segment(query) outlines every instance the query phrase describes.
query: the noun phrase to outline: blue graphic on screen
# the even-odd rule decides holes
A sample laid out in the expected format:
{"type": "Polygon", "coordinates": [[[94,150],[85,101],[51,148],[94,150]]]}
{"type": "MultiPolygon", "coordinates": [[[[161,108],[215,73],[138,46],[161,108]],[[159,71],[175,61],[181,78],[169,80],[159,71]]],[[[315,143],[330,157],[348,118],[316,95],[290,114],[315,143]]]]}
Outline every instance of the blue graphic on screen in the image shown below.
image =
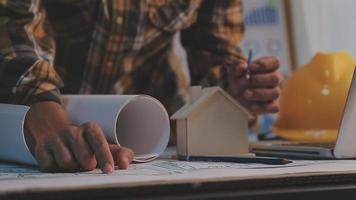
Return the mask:
{"type": "Polygon", "coordinates": [[[257,8],[253,10],[248,13],[247,14],[245,18],[245,23],[247,26],[262,25],[271,25],[278,24],[279,22],[277,7],[272,4],[268,4],[268,5],[261,7],[257,8]]]}

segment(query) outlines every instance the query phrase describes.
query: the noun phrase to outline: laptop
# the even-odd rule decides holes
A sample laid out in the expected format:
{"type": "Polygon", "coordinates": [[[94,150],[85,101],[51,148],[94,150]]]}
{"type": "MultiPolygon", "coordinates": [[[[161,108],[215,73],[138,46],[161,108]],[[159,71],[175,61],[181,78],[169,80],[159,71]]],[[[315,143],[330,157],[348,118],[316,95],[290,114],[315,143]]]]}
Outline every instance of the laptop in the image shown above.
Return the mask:
{"type": "Polygon", "coordinates": [[[311,159],[341,159],[356,158],[356,77],[355,68],[352,79],[343,113],[342,118],[338,132],[337,139],[333,144],[327,143],[303,142],[288,141],[262,142],[252,143],[250,146],[250,151],[255,154],[265,156],[286,157],[290,158],[311,159]]]}

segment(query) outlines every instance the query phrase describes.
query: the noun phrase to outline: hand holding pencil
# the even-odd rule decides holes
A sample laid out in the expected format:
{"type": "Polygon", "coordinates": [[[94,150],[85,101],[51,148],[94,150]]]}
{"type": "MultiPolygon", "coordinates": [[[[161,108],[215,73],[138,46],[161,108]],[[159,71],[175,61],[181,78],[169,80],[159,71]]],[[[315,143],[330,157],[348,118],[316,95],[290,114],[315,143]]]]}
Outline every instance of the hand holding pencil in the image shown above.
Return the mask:
{"type": "Polygon", "coordinates": [[[251,64],[253,54],[253,50],[252,47],[249,51],[247,61],[247,67],[245,75],[246,79],[249,80],[251,76],[250,77],[250,73],[251,73],[249,69],[249,65],[251,64]]]}
{"type": "Polygon", "coordinates": [[[228,86],[227,91],[244,106],[253,114],[257,115],[267,113],[274,113],[279,111],[278,99],[280,95],[280,84],[283,80],[283,76],[279,70],[279,60],[275,57],[272,56],[259,58],[252,61],[253,51],[250,49],[247,60],[238,58],[229,60],[226,65],[228,73],[228,86]]]}

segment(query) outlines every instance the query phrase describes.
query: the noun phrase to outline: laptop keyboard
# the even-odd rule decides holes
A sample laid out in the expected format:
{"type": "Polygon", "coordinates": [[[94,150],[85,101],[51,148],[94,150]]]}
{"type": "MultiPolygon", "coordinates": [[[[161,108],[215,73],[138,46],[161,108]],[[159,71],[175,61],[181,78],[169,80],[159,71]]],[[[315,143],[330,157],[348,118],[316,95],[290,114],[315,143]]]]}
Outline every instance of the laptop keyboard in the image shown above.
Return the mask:
{"type": "Polygon", "coordinates": [[[297,143],[285,143],[283,144],[282,142],[282,145],[291,146],[306,146],[315,147],[330,148],[328,149],[334,148],[335,144],[336,143],[325,143],[303,142],[299,142],[297,143]]]}

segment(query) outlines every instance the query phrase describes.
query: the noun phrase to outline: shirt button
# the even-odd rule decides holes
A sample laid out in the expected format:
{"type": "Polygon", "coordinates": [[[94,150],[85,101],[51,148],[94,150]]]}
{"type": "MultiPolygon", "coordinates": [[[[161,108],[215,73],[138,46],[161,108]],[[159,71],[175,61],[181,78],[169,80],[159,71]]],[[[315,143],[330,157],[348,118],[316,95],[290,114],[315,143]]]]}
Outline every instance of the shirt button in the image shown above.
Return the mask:
{"type": "Polygon", "coordinates": [[[123,17],[120,16],[116,18],[116,23],[120,25],[123,23],[123,17]]]}

